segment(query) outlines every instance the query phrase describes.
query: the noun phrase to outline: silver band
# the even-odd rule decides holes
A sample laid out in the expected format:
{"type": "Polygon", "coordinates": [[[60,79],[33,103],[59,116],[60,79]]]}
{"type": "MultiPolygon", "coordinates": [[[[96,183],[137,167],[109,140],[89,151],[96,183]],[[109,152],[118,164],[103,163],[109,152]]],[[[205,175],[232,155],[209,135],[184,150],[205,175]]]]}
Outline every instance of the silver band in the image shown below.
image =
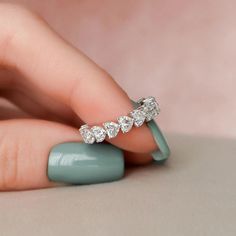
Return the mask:
{"type": "Polygon", "coordinates": [[[91,127],[86,124],[80,127],[79,131],[84,140],[85,143],[92,144],[95,142],[100,142],[104,141],[106,137],[111,138],[115,138],[118,134],[121,129],[121,133],[126,133],[130,131],[133,126],[138,127],[142,126],[144,122],[147,122],[155,118],[160,112],[159,104],[156,102],[155,98],[150,96],[150,97],[140,99],[137,101],[138,107],[132,111],[127,115],[118,117],[117,122],[106,122],[101,126],[96,125],[91,127]]]}

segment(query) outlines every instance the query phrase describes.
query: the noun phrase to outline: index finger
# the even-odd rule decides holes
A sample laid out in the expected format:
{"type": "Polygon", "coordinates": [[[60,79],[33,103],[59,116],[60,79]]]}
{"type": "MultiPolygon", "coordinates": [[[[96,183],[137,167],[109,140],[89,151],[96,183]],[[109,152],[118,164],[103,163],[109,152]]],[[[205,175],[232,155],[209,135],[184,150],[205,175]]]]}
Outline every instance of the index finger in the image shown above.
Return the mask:
{"type": "MultiPolygon", "coordinates": [[[[106,121],[112,121],[116,120],[118,116],[128,114],[132,109],[132,103],[127,95],[116,82],[112,79],[110,75],[102,69],[80,51],[67,43],[61,38],[43,21],[27,10],[17,7],[13,8],[3,4],[0,8],[0,40],[4,46],[4,50],[0,52],[0,58],[5,65],[14,67],[25,76],[26,82],[34,84],[39,89],[48,95],[61,102],[71,107],[82,120],[90,125],[101,124],[106,121]]],[[[119,135],[114,139],[108,141],[125,150],[137,152],[149,152],[155,149],[156,145],[150,131],[145,124],[142,127],[135,129],[124,135],[119,135]]]]}

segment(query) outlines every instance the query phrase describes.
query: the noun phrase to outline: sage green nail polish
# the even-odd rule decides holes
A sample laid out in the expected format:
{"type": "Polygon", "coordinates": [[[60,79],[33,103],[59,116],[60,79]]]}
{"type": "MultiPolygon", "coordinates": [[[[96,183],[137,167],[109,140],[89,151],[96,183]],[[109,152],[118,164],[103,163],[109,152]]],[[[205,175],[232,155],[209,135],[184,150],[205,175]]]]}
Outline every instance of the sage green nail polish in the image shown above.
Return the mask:
{"type": "Polygon", "coordinates": [[[110,144],[93,144],[93,145],[82,143],[70,142],[68,143],[59,144],[52,148],[49,156],[48,165],[48,178],[53,181],[57,182],[61,182],[75,184],[90,184],[97,183],[114,181],[119,179],[123,177],[124,171],[124,163],[123,152],[119,149],[110,144]]]}
{"type": "Polygon", "coordinates": [[[159,149],[155,151],[151,154],[154,160],[160,163],[162,163],[166,161],[170,155],[170,150],[168,145],[165,139],[165,138],[162,133],[158,126],[154,120],[150,120],[152,121],[147,122],[147,125],[151,131],[153,135],[155,141],[159,148],[159,149]]]}
{"type": "MultiPolygon", "coordinates": [[[[164,163],[168,158],[170,155],[170,150],[165,138],[160,129],[154,120],[152,120],[146,123],[152,133],[153,136],[156,143],[159,148],[159,149],[151,153],[152,156],[155,161],[160,164],[164,163]]],[[[132,104],[134,108],[137,108],[138,104],[135,101],[131,100],[132,104]]]]}

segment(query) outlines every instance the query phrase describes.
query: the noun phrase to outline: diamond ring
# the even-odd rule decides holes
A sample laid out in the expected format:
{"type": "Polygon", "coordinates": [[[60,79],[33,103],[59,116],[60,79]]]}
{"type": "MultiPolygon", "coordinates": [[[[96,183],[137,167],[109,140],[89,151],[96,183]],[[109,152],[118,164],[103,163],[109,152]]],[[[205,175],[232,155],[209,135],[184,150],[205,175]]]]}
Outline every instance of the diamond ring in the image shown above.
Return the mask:
{"type": "Polygon", "coordinates": [[[86,124],[80,127],[79,131],[85,143],[92,144],[96,141],[98,143],[104,141],[107,136],[109,139],[114,138],[118,135],[119,131],[123,133],[127,133],[131,130],[133,126],[138,127],[142,126],[144,122],[148,122],[155,118],[160,112],[160,108],[154,97],[151,96],[146,98],[142,98],[137,101],[137,107],[127,115],[121,116],[117,118],[117,122],[110,121],[105,123],[101,126],[99,125],[95,125],[91,127],[86,124]]]}

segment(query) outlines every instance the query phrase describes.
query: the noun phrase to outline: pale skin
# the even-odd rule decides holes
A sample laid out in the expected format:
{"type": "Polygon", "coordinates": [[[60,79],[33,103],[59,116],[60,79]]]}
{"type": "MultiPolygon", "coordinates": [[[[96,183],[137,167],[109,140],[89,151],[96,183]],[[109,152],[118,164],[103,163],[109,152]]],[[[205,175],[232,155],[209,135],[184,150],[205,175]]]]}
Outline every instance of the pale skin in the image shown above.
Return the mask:
{"type": "MultiPolygon", "coordinates": [[[[95,124],[100,124],[105,121],[114,120],[121,114],[126,114],[133,109],[129,97],[107,72],[101,68],[80,51],[72,46],[51,29],[49,25],[37,15],[29,10],[20,6],[1,3],[0,8],[0,81],[1,95],[19,107],[16,111],[1,108],[0,135],[0,190],[18,190],[42,188],[56,185],[47,179],[47,167],[48,155],[52,147],[57,144],[70,141],[83,141],[78,132],[78,128],[82,123],[95,124]]],[[[151,162],[150,152],[157,148],[149,129],[145,125],[139,128],[135,128],[129,133],[107,141],[124,150],[126,162],[133,164],[146,164],[151,162]]]]}

